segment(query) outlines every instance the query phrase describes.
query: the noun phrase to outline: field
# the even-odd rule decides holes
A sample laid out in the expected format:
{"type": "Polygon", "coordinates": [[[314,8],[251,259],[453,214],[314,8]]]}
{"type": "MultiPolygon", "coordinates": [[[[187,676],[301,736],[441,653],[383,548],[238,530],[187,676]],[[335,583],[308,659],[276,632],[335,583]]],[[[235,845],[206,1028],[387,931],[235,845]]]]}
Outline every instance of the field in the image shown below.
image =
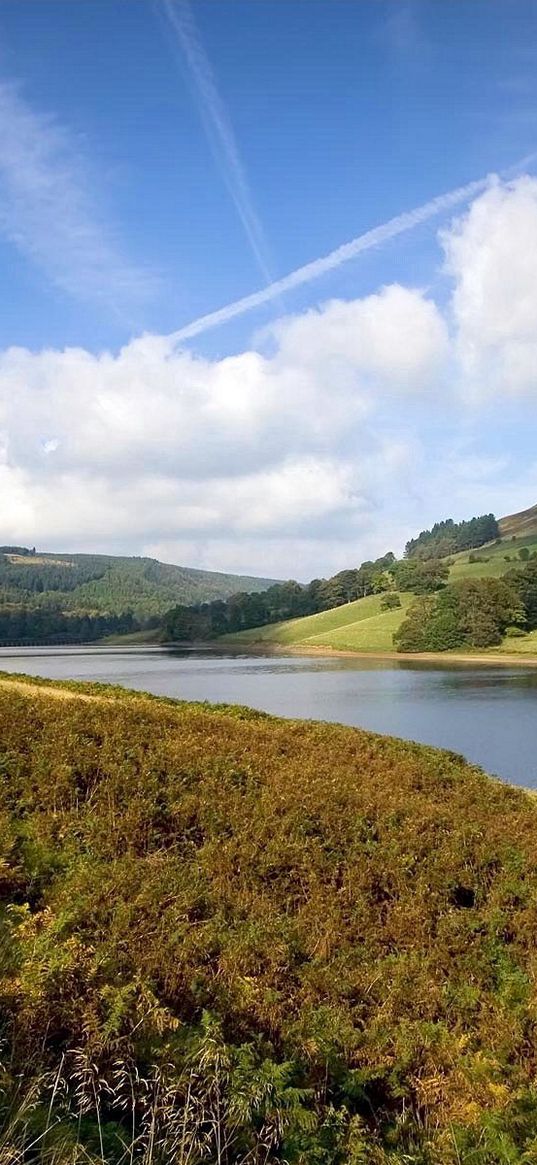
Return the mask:
{"type": "Polygon", "coordinates": [[[533,800],[449,753],[335,725],[285,721],[246,709],[178,703],[102,686],[0,677],[0,918],[2,1050],[0,1081],[0,1161],[16,1165],[409,1165],[518,1165],[534,1161],[537,1142],[537,1046],[535,1040],[535,928],[537,916],[537,816],[533,800]]]}
{"type": "MultiPolygon", "coordinates": [[[[392,650],[391,636],[402,618],[402,611],[381,612],[381,595],[367,597],[334,609],[310,616],[243,632],[235,636],[223,636],[219,642],[268,643],[297,646],[331,646],[341,650],[374,651],[392,650]]],[[[403,611],[412,600],[412,595],[401,595],[403,611]]]]}
{"type": "MultiPolygon", "coordinates": [[[[371,596],[319,614],[247,631],[231,636],[222,637],[221,643],[261,643],[309,649],[317,647],[368,653],[381,653],[393,650],[393,634],[398,628],[414,596],[402,593],[400,610],[380,612],[381,596],[371,596]]],[[[519,565],[518,551],[526,546],[531,551],[537,550],[537,531],[518,538],[510,537],[499,545],[488,546],[477,552],[482,561],[470,563],[468,551],[455,556],[450,571],[450,581],[466,578],[499,577],[519,565]]],[[[486,654],[537,655],[537,640],[533,633],[522,639],[507,639],[500,648],[489,649],[486,654]]]]}

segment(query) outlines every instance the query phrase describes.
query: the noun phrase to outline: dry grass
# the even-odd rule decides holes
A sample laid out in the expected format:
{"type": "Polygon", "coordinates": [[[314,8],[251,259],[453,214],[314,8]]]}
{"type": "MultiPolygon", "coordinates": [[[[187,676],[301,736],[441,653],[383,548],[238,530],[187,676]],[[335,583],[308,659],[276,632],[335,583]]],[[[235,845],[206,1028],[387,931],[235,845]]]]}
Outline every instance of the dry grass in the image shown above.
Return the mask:
{"type": "Polygon", "coordinates": [[[3,960],[0,993],[9,1070],[20,1080],[38,1068],[62,1079],[52,1110],[62,1120],[82,1111],[81,1142],[90,1159],[118,1165],[118,1131],[132,1147],[154,1112],[154,1086],[169,1098],[155,1126],[160,1138],[186,1121],[190,1157],[167,1150],[130,1161],[259,1165],[264,1162],[453,1165],[528,1162],[537,1137],[535,1002],[537,891],[537,814],[527,794],[490,779],[455,755],[335,725],[283,721],[244,709],[211,709],[118,692],[2,677],[0,688],[0,881],[3,960]]]}

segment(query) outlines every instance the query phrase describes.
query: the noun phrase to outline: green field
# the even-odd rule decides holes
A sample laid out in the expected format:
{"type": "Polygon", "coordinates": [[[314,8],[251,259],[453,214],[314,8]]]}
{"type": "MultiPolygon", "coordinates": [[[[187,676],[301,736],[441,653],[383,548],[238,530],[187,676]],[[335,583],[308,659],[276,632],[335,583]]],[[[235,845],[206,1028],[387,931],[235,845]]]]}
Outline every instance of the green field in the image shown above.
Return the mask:
{"type": "MultiPolygon", "coordinates": [[[[310,648],[320,648],[372,653],[393,651],[393,635],[400,625],[414,596],[410,594],[401,594],[401,610],[381,612],[381,595],[370,596],[319,614],[253,629],[230,636],[222,637],[221,643],[264,644],[310,648]]],[[[484,547],[478,553],[481,561],[470,563],[468,551],[455,556],[450,572],[450,581],[466,578],[498,577],[522,565],[517,552],[526,546],[531,552],[537,548],[537,534],[532,533],[524,537],[504,539],[500,544],[484,547]]],[[[526,656],[537,655],[537,632],[521,638],[506,639],[503,645],[486,652],[526,656]]]]}
{"type": "Polygon", "coordinates": [[[342,650],[371,651],[386,651],[392,649],[392,634],[399,625],[404,611],[412,600],[413,595],[401,595],[402,609],[388,612],[381,612],[381,595],[373,595],[318,614],[246,631],[238,635],[222,637],[221,642],[263,643],[332,647],[342,650]]]}

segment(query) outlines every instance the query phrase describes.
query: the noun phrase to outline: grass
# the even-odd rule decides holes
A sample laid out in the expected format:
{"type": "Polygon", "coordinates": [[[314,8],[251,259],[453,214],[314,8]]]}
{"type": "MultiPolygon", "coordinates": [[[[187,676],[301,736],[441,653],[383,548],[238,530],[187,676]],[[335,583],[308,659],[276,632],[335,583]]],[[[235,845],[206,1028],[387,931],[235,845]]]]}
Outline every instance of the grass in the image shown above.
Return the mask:
{"type": "Polygon", "coordinates": [[[351,650],[363,652],[379,652],[392,650],[392,635],[401,620],[404,611],[413,599],[412,595],[401,595],[402,609],[389,612],[381,612],[381,595],[367,597],[334,609],[311,616],[223,637],[218,641],[222,643],[270,643],[282,645],[312,647],[330,647],[340,650],[351,650]]]}
{"type": "Polygon", "coordinates": [[[502,518],[499,523],[501,536],[506,539],[514,535],[518,537],[528,536],[533,534],[537,534],[537,505],[526,510],[502,518]]]}
{"type": "MultiPolygon", "coordinates": [[[[319,648],[366,653],[385,653],[393,650],[393,635],[400,625],[413,596],[401,595],[402,606],[400,610],[381,612],[381,596],[370,596],[325,612],[224,637],[219,642],[233,644],[269,644],[308,649],[319,648]]],[[[466,578],[501,577],[510,570],[522,565],[517,552],[526,546],[531,552],[537,548],[537,534],[531,534],[514,539],[510,538],[500,544],[482,548],[478,553],[488,560],[470,563],[468,551],[455,556],[450,572],[450,581],[466,578]],[[507,554],[510,562],[504,561],[507,554]]],[[[478,654],[491,654],[528,656],[537,655],[537,639],[533,633],[523,639],[507,639],[501,647],[478,654]]]]}
{"type": "Polygon", "coordinates": [[[490,777],[452,753],[337,725],[283,720],[243,709],[174,702],[96,685],[64,684],[0,676],[0,1001],[3,1041],[0,1072],[0,1161],[18,1165],[277,1165],[522,1165],[534,1160],[537,1141],[537,1046],[535,1040],[535,919],[537,915],[537,814],[531,797],[490,777]],[[10,1090],[22,1099],[9,1107],[10,1090]]]}
{"type": "Polygon", "coordinates": [[[501,646],[495,649],[495,651],[510,655],[533,656],[537,657],[537,630],[534,630],[523,637],[505,638],[501,646]]]}

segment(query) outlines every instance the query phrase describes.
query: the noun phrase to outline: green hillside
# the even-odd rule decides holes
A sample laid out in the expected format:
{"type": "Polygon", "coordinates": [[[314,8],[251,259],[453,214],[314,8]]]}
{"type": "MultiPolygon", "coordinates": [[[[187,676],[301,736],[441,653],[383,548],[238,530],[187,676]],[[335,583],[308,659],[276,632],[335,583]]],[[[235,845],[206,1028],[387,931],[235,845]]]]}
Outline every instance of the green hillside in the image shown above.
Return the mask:
{"type": "Polygon", "coordinates": [[[242,632],[233,636],[223,636],[219,642],[270,643],[286,645],[323,646],[362,651],[383,651],[392,649],[391,637],[401,620],[404,611],[413,599],[413,595],[401,595],[402,610],[381,613],[381,594],[366,597],[333,609],[309,616],[242,632]]]}
{"type": "Polygon", "coordinates": [[[492,779],[454,754],[336,725],[281,720],[246,709],[177,703],[104,687],[2,676],[0,680],[0,919],[2,1047],[0,1078],[0,1160],[7,1165],[357,1165],[520,1165],[534,1161],[537,1142],[537,1047],[535,1039],[535,919],[537,915],[537,813],[529,795],[492,779]]]}
{"type": "Polygon", "coordinates": [[[61,553],[3,553],[0,546],[0,607],[55,608],[72,615],[123,615],[128,609],[140,623],[161,616],[176,603],[196,603],[225,598],[238,591],[263,591],[275,580],[212,572],[165,564],[150,558],[61,553]]]}
{"type": "MultiPolygon", "coordinates": [[[[309,648],[324,648],[376,653],[393,650],[392,636],[402,622],[414,595],[401,593],[401,610],[381,612],[381,595],[369,596],[317,614],[246,631],[223,637],[222,642],[237,643],[260,643],[309,648]]],[[[507,533],[499,544],[490,545],[473,552],[465,551],[452,557],[449,575],[449,582],[465,578],[498,578],[520,565],[519,550],[526,548],[531,552],[537,550],[537,507],[522,514],[500,520],[500,529],[510,531],[525,527],[525,534],[507,533]]],[[[533,633],[519,639],[511,638],[493,650],[509,654],[526,656],[537,654],[537,641],[533,633]]]]}

